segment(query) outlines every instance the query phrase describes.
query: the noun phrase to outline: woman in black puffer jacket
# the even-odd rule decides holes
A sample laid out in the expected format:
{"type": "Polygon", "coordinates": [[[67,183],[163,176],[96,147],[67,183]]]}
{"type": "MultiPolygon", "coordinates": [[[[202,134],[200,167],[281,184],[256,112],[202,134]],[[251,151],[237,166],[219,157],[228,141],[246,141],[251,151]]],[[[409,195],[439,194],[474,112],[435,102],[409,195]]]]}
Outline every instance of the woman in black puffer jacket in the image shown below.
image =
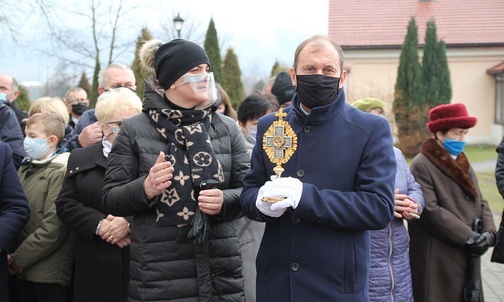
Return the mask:
{"type": "Polygon", "coordinates": [[[250,166],[245,145],[237,125],[232,119],[215,113],[217,106],[213,74],[208,72],[210,66],[207,55],[201,47],[189,41],[178,39],[164,44],[156,39],[146,42],[139,53],[144,67],[154,67],[154,76],[146,79],[143,100],[143,112],[127,120],[123,123],[108,159],[103,196],[106,209],[110,214],[124,216],[134,215],[131,227],[129,301],[244,301],[240,251],[233,220],[241,216],[239,201],[243,179],[250,166]],[[218,184],[218,189],[201,189],[202,181],[218,184]]]}

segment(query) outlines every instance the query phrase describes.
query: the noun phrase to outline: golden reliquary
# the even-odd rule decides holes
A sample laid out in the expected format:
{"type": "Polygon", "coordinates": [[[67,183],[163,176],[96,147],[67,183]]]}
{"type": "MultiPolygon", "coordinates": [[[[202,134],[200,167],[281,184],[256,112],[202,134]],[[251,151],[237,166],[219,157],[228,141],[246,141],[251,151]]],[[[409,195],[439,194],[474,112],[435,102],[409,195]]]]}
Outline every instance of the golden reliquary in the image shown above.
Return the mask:
{"type": "MultiPolygon", "coordinates": [[[[283,108],[280,108],[278,112],[274,116],[278,116],[278,120],[273,122],[263,136],[263,147],[270,161],[277,165],[272,169],[278,179],[284,171],[284,168],[280,165],[287,163],[297,149],[297,136],[287,121],[282,120],[288,113],[283,112],[283,108]]],[[[264,197],[261,201],[272,202],[276,202],[285,199],[285,197],[271,198],[264,197]]]]}

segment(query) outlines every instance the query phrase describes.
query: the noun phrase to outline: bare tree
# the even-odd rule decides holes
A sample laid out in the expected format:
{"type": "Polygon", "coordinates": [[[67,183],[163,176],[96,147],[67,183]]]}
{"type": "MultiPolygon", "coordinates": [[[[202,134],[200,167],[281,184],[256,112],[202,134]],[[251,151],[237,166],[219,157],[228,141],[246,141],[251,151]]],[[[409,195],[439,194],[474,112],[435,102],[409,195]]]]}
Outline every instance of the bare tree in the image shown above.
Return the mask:
{"type": "Polygon", "coordinates": [[[131,24],[138,24],[134,13],[138,6],[135,1],[127,0],[110,1],[100,0],[87,0],[82,2],[74,2],[72,7],[61,5],[52,7],[51,13],[47,13],[45,19],[48,25],[48,36],[52,43],[52,47],[37,49],[42,53],[59,61],[61,65],[70,68],[77,66],[80,74],[82,70],[92,71],[92,88],[90,99],[93,105],[96,98],[96,89],[98,85],[98,73],[101,67],[110,64],[115,61],[126,62],[131,60],[131,50],[135,42],[135,36],[132,32],[131,24]],[[104,63],[103,58],[108,59],[104,63]]]}
{"type": "MultiPolygon", "coordinates": [[[[17,28],[22,26],[23,15],[36,15],[40,14],[44,15],[52,0],[28,0],[20,3],[19,1],[13,0],[0,0],[0,34],[4,37],[9,37],[14,43],[18,43],[18,36],[19,32],[17,28]]],[[[7,39],[3,39],[4,44],[7,39]]],[[[1,49],[3,45],[0,45],[1,49]]]]}

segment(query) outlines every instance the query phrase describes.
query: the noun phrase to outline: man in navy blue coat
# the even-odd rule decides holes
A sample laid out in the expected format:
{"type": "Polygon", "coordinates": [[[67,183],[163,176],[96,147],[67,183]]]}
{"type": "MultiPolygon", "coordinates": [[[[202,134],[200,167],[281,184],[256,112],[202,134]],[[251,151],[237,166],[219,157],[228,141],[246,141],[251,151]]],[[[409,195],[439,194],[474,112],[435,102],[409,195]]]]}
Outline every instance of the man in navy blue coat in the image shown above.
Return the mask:
{"type": "Polygon", "coordinates": [[[290,70],[291,80],[297,91],[283,120],[288,122],[297,136],[297,149],[288,162],[281,165],[285,169],[281,178],[270,180],[275,166],[268,157],[263,145],[263,135],[274,121],[280,118],[274,114],[267,115],[259,120],[256,145],[253,151],[250,171],[246,177],[240,202],[246,217],[267,223],[256,262],[257,270],[257,301],[368,301],[368,280],[370,256],[369,230],[384,228],[392,220],[394,207],[394,183],[396,166],[390,127],[387,120],[376,116],[370,116],[348,105],[345,101],[343,85],[347,73],[343,69],[343,51],[333,40],[324,36],[313,36],[300,44],[295,52],[294,65],[290,70]],[[282,200],[276,202],[263,201],[277,198],[282,200]]]}
{"type": "Polygon", "coordinates": [[[26,155],[23,145],[23,141],[24,137],[21,127],[17,119],[14,111],[8,106],[4,104],[0,104],[0,141],[7,143],[10,147],[12,151],[12,160],[14,163],[16,171],[20,166],[23,159],[26,155]]]}
{"type": "Polygon", "coordinates": [[[0,301],[8,301],[8,273],[7,255],[6,251],[9,243],[23,227],[28,220],[30,215],[29,206],[12,160],[12,151],[8,144],[0,141],[0,232],[0,301]]]}

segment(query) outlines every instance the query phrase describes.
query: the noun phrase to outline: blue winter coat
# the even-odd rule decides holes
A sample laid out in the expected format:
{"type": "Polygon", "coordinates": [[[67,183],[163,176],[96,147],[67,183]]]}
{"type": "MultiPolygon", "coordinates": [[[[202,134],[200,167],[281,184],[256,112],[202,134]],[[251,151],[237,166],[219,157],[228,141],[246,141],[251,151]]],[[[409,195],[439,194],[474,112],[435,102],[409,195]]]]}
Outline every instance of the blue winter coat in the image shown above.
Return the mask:
{"type": "Polygon", "coordinates": [[[21,230],[30,217],[30,209],[24,192],[18,177],[16,171],[12,158],[12,152],[10,146],[6,143],[0,141],[0,301],[8,301],[7,247],[21,230]]]}
{"type": "Polygon", "coordinates": [[[16,170],[19,168],[23,159],[26,155],[23,145],[24,136],[19,123],[17,119],[14,111],[8,106],[4,104],[0,104],[0,141],[7,143],[11,147],[12,153],[12,160],[15,166],[16,170]]]}
{"type": "MultiPolygon", "coordinates": [[[[404,219],[394,218],[387,227],[381,230],[375,230],[371,231],[371,264],[369,285],[370,301],[374,302],[381,301],[389,301],[400,302],[413,301],[413,296],[411,274],[408,251],[409,241],[408,232],[404,224],[404,219]]],[[[408,195],[414,201],[423,209],[425,204],[420,184],[418,184],[411,173],[402,153],[399,149],[394,148],[395,155],[397,163],[397,171],[395,179],[395,188],[399,189],[399,193],[408,195]]]]}
{"type": "MultiPolygon", "coordinates": [[[[288,121],[298,137],[297,150],[288,163],[282,165],[285,170],[281,177],[297,177],[303,184],[302,196],[296,210],[289,209],[280,217],[275,219],[261,214],[255,206],[258,190],[272,176],[274,166],[267,157],[260,142],[255,145],[251,161],[251,170],[246,177],[240,201],[245,214],[252,219],[266,222],[266,229],[256,261],[257,271],[257,301],[368,301],[368,279],[370,260],[370,238],[368,230],[384,228],[392,219],[394,200],[394,181],[396,165],[390,128],[386,119],[365,113],[346,104],[343,90],[333,103],[314,108],[308,117],[301,110],[296,96],[284,120],[288,121]]],[[[257,141],[262,142],[263,134],[278,117],[270,113],[259,120],[257,141]]]]}

